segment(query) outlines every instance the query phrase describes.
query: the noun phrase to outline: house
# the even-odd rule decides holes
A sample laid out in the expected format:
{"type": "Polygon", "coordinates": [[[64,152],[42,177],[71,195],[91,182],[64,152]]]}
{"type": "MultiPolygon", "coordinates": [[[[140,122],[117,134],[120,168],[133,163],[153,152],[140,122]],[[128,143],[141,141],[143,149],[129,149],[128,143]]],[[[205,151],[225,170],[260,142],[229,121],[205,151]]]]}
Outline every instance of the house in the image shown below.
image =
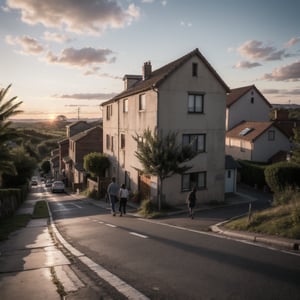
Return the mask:
{"type": "Polygon", "coordinates": [[[290,151],[290,144],[289,137],[272,122],[257,122],[243,121],[232,129],[226,132],[226,154],[232,156],[236,159],[257,161],[258,162],[269,162],[272,157],[273,156],[281,151],[290,151]]]}
{"type": "Polygon", "coordinates": [[[76,121],[66,126],[66,134],[67,138],[69,138],[76,134],[88,129],[92,126],[91,125],[85,121],[81,120],[76,121]]]}
{"type": "Polygon", "coordinates": [[[226,98],[226,130],[230,130],[238,124],[243,121],[250,121],[265,122],[270,120],[270,114],[272,106],[259,90],[257,89],[255,85],[248,86],[232,89],[226,98]]]}
{"type": "Polygon", "coordinates": [[[103,131],[101,126],[95,126],[88,129],[80,132],[74,135],[69,138],[69,151],[68,156],[63,158],[65,165],[65,173],[67,180],[68,185],[72,187],[74,191],[77,187],[81,188],[84,186],[86,178],[86,173],[83,167],[84,156],[92,152],[103,152],[103,131]]]}
{"type": "Polygon", "coordinates": [[[187,194],[195,183],[199,189],[198,195],[202,202],[207,202],[213,200],[224,201],[224,191],[225,123],[226,95],[229,91],[228,87],[197,48],[191,52],[152,72],[152,66],[150,61],[145,62],[142,68],[142,75],[124,75],[124,91],[110,100],[103,103],[103,135],[104,143],[103,150],[109,157],[111,161],[111,167],[108,176],[115,176],[119,184],[125,183],[133,192],[140,191],[154,201],[157,199],[157,190],[158,182],[156,177],[143,175],[137,170],[142,168],[135,154],[137,146],[132,136],[136,134],[141,135],[145,129],[156,130],[166,135],[169,131],[177,132],[178,144],[184,144],[196,141],[195,145],[198,155],[189,163],[192,167],[187,174],[175,175],[165,180],[163,189],[165,201],[173,205],[184,203],[187,194]]]}
{"type": "Polygon", "coordinates": [[[68,157],[69,151],[69,139],[67,138],[60,141],[58,141],[59,153],[59,179],[60,179],[64,180],[66,177],[65,169],[66,169],[64,158],[67,157],[68,157]]]}

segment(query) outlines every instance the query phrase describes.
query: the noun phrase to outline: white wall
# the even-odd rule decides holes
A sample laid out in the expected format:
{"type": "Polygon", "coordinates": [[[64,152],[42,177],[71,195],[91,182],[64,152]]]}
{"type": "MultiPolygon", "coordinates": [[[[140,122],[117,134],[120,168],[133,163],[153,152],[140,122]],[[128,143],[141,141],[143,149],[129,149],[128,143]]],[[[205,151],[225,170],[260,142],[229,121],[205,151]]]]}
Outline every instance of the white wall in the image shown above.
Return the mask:
{"type": "Polygon", "coordinates": [[[253,88],[244,95],[237,101],[228,108],[226,110],[226,130],[230,130],[242,121],[269,121],[270,119],[269,113],[271,109],[268,104],[254,88],[253,88]],[[254,100],[252,104],[251,100],[252,96],[254,100]]]}

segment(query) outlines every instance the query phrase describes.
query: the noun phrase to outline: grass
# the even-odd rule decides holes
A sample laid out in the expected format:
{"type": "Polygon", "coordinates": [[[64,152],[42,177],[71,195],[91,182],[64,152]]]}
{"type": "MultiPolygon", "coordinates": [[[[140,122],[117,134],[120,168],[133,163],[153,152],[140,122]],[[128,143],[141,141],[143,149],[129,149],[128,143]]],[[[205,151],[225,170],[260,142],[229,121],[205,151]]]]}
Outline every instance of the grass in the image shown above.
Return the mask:
{"type": "Polygon", "coordinates": [[[46,201],[38,201],[35,205],[34,210],[32,215],[30,214],[23,214],[15,215],[1,219],[0,220],[0,241],[3,240],[8,239],[9,234],[21,228],[26,226],[31,219],[44,218],[48,218],[49,214],[47,205],[46,201]]]}
{"type": "Polygon", "coordinates": [[[164,204],[161,209],[162,210],[158,210],[157,205],[153,204],[150,200],[143,200],[141,203],[141,205],[138,211],[139,214],[145,217],[150,219],[162,217],[166,216],[167,213],[173,211],[177,210],[176,208],[168,206],[169,205],[164,204]]]}
{"type": "Polygon", "coordinates": [[[248,216],[235,220],[231,221],[224,226],[228,229],[247,231],[258,233],[280,236],[286,238],[296,239],[300,239],[300,197],[286,204],[270,208],[260,212],[254,212],[249,221],[248,216]]]}

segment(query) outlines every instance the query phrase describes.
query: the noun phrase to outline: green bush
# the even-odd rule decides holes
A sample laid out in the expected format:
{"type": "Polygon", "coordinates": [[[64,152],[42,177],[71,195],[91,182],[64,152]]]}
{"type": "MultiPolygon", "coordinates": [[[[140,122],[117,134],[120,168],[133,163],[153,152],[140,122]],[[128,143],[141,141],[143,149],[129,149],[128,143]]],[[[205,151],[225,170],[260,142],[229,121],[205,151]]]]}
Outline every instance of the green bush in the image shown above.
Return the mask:
{"type": "Polygon", "coordinates": [[[264,171],[266,167],[266,165],[261,163],[243,160],[238,161],[241,166],[240,173],[242,182],[251,186],[256,186],[259,188],[263,188],[266,184],[265,176],[264,171]]]}
{"type": "Polygon", "coordinates": [[[300,168],[297,164],[289,162],[279,162],[268,166],[265,170],[265,175],[266,181],[271,190],[275,193],[284,191],[288,187],[293,190],[295,190],[300,187],[300,168]]]}

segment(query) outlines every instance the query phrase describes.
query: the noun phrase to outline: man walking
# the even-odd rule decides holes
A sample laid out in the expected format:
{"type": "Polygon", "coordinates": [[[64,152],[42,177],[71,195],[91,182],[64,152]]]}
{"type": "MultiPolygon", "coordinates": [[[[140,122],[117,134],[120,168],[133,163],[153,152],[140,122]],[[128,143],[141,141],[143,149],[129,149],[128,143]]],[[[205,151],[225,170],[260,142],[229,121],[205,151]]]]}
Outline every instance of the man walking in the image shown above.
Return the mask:
{"type": "Polygon", "coordinates": [[[196,195],[197,189],[195,186],[190,193],[188,195],[186,201],[188,206],[189,214],[192,220],[194,217],[194,209],[196,202],[197,198],[196,200],[196,195]]]}
{"type": "Polygon", "coordinates": [[[111,210],[114,217],[116,215],[115,208],[115,203],[116,205],[119,189],[119,187],[117,183],[116,182],[116,178],[114,177],[112,177],[112,181],[109,185],[107,190],[107,194],[108,193],[111,205],[111,210]]]}

